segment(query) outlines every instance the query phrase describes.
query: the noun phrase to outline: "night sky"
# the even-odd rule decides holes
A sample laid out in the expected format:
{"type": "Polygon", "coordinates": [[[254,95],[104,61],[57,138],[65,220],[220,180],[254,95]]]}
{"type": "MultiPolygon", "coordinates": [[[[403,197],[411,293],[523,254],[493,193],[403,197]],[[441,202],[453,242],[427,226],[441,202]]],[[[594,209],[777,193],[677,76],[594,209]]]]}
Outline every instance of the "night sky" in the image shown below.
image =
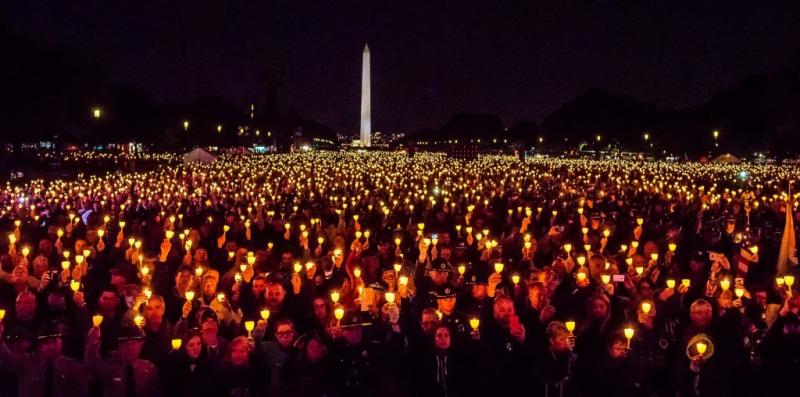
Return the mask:
{"type": "Polygon", "coordinates": [[[569,1],[517,1],[509,0],[411,1],[286,0],[282,1],[195,0],[187,1],[74,1],[26,0],[5,2],[0,7],[0,21],[18,33],[55,48],[75,53],[103,66],[116,81],[145,88],[161,101],[190,101],[202,95],[216,94],[243,106],[258,92],[259,75],[268,67],[278,70],[283,83],[280,93],[281,106],[342,131],[358,131],[361,50],[368,41],[372,59],[373,130],[379,131],[402,130],[441,126],[454,112],[486,112],[499,114],[507,125],[522,119],[540,121],[569,99],[594,86],[647,100],[664,107],[683,107],[703,102],[717,89],[724,88],[751,73],[772,71],[797,61],[800,49],[800,3],[793,1],[569,1]]]}

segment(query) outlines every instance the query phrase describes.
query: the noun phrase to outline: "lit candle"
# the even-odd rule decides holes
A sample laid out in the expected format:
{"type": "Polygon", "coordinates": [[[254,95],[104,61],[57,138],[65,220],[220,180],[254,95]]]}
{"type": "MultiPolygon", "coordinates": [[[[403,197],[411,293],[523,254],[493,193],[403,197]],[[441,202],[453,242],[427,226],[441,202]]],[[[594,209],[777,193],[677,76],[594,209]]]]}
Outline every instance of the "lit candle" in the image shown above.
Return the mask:
{"type": "Polygon", "coordinates": [[[474,317],[469,320],[470,327],[474,330],[477,330],[480,324],[480,320],[476,317],[474,317]]]}
{"type": "Polygon", "coordinates": [[[667,288],[672,289],[675,287],[676,283],[674,279],[668,279],[667,278],[666,283],[667,288]]]}
{"type": "Polygon", "coordinates": [[[189,290],[185,292],[185,299],[190,302],[194,299],[195,295],[195,293],[193,290],[189,290]]]}
{"type": "Polygon", "coordinates": [[[340,299],[340,295],[338,291],[332,291],[330,294],[331,299],[335,305],[339,300],[340,299]]]}
{"type": "Polygon", "coordinates": [[[245,321],[245,329],[246,329],[248,333],[248,337],[251,337],[252,332],[255,326],[255,322],[251,320],[247,320],[249,321],[245,321]]]}
{"type": "Polygon", "coordinates": [[[691,283],[691,280],[687,278],[685,278],[681,280],[681,283],[684,288],[689,288],[691,283]]]}
{"type": "Polygon", "coordinates": [[[695,347],[700,356],[704,355],[707,349],[707,345],[705,343],[701,342],[697,342],[695,345],[695,347]]]}
{"type": "Polygon", "coordinates": [[[601,279],[603,283],[604,284],[609,284],[611,280],[611,276],[607,274],[603,274],[601,275],[601,279]]]}
{"type": "Polygon", "coordinates": [[[390,304],[394,304],[395,300],[395,294],[392,292],[386,292],[385,294],[385,298],[386,302],[390,304]]]}
{"type": "Polygon", "coordinates": [[[566,329],[571,333],[574,331],[576,326],[576,322],[574,321],[566,321],[565,324],[566,329]]]}
{"type": "Polygon", "coordinates": [[[99,328],[103,320],[103,315],[101,314],[96,314],[92,316],[92,323],[95,328],[99,328]]]}
{"type": "Polygon", "coordinates": [[[519,284],[520,278],[521,277],[517,274],[513,274],[515,275],[512,275],[512,281],[515,286],[519,284]]]}
{"type": "Polygon", "coordinates": [[[580,282],[582,282],[586,280],[587,276],[585,272],[581,271],[579,271],[576,275],[576,279],[580,282]]]}
{"type": "Polygon", "coordinates": [[[504,264],[502,263],[498,262],[494,264],[494,269],[496,273],[500,273],[502,272],[504,268],[504,264]]]}
{"type": "Polygon", "coordinates": [[[723,290],[728,290],[730,287],[730,280],[726,278],[720,280],[720,285],[723,290]]]}
{"type": "Polygon", "coordinates": [[[641,307],[642,312],[645,314],[649,314],[650,311],[652,307],[651,303],[647,302],[642,302],[641,307]]]}
{"type": "Polygon", "coordinates": [[[78,291],[80,288],[80,282],[76,281],[77,280],[72,280],[70,283],[70,287],[73,292],[78,292],[78,291]]]}
{"type": "Polygon", "coordinates": [[[179,350],[182,344],[182,340],[177,338],[171,340],[171,343],[173,350],[179,350]]]}
{"type": "Polygon", "coordinates": [[[340,306],[339,306],[334,309],[334,315],[337,320],[338,321],[339,321],[343,318],[344,314],[344,309],[340,306]]]}
{"type": "Polygon", "coordinates": [[[260,315],[263,320],[266,321],[267,321],[270,316],[270,310],[265,308],[260,311],[260,315]]]}
{"type": "Polygon", "coordinates": [[[627,339],[627,348],[631,348],[630,347],[631,340],[634,335],[634,329],[631,327],[626,327],[624,330],[624,334],[627,339]]]}

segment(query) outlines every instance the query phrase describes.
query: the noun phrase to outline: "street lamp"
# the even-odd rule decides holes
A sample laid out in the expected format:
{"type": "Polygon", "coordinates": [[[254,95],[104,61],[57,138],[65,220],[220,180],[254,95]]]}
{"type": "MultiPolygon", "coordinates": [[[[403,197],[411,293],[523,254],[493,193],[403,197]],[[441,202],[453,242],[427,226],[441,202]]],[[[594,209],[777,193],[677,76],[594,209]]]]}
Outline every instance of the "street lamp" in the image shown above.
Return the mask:
{"type": "Polygon", "coordinates": [[[217,125],[217,132],[220,133],[222,132],[222,125],[220,124],[221,125],[217,125]]]}
{"type": "Polygon", "coordinates": [[[184,120],[183,123],[183,127],[185,131],[188,131],[189,126],[189,122],[188,120],[184,120]]]}
{"type": "Polygon", "coordinates": [[[650,134],[647,132],[645,132],[643,136],[644,140],[644,141],[648,141],[650,137],[650,134]]]}
{"type": "Polygon", "coordinates": [[[102,110],[98,107],[96,107],[92,109],[92,114],[95,119],[99,119],[101,117],[102,113],[102,110]]]}
{"type": "Polygon", "coordinates": [[[599,142],[601,141],[601,135],[598,134],[596,137],[596,141],[599,142]]]}

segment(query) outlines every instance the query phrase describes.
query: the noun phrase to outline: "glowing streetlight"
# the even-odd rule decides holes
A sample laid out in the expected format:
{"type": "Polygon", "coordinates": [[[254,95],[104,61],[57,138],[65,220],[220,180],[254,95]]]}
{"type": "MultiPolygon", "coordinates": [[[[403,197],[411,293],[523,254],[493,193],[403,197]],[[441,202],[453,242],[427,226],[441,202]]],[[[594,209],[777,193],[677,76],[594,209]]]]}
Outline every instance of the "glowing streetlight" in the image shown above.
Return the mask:
{"type": "Polygon", "coordinates": [[[92,109],[92,114],[95,119],[99,119],[102,115],[102,109],[98,108],[100,107],[96,107],[92,109]]]}
{"type": "Polygon", "coordinates": [[[643,135],[643,137],[644,141],[648,141],[650,138],[650,134],[647,132],[646,131],[643,135]]]}
{"type": "Polygon", "coordinates": [[[183,127],[185,131],[188,131],[189,126],[189,122],[188,120],[184,120],[183,123],[183,127]]]}
{"type": "Polygon", "coordinates": [[[713,133],[712,133],[715,140],[718,139],[719,135],[720,134],[718,130],[714,130],[713,133]]]}
{"type": "Polygon", "coordinates": [[[220,133],[222,132],[222,125],[220,124],[221,125],[217,125],[217,132],[220,133]]]}

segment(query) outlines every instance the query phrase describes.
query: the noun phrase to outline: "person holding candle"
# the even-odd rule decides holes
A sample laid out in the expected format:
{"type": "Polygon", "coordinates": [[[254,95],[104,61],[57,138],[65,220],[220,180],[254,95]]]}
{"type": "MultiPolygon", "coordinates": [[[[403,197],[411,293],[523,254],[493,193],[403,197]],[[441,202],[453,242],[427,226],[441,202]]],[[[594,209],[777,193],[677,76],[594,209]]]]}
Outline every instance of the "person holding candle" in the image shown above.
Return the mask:
{"type": "Polygon", "coordinates": [[[433,297],[435,298],[438,311],[441,315],[439,323],[450,327],[452,334],[451,336],[455,338],[468,338],[470,331],[468,317],[463,313],[456,311],[457,299],[456,289],[448,285],[442,285],[432,292],[433,297]]]}
{"type": "Polygon", "coordinates": [[[177,339],[181,342],[179,349],[173,349],[161,371],[161,390],[163,395],[167,396],[190,397],[202,396],[206,394],[209,382],[213,380],[213,373],[206,349],[203,343],[203,339],[199,331],[192,330],[181,339],[177,339]]]}
{"type": "Polygon", "coordinates": [[[231,341],[223,360],[213,370],[215,375],[213,380],[207,382],[208,387],[206,395],[242,395],[254,397],[266,397],[269,383],[263,380],[271,378],[271,369],[265,362],[253,345],[253,341],[245,336],[240,336],[231,341]]]}
{"type": "Polygon", "coordinates": [[[164,299],[159,295],[152,295],[144,305],[144,327],[145,337],[140,356],[144,359],[149,361],[159,366],[163,364],[171,350],[171,343],[174,333],[174,326],[164,317],[165,309],[164,299]]]}
{"type": "Polygon", "coordinates": [[[193,280],[194,275],[191,267],[187,265],[180,265],[175,272],[172,288],[169,288],[169,293],[164,296],[166,311],[164,316],[173,324],[177,323],[181,315],[182,308],[184,304],[187,291],[194,291],[193,280]]]}
{"type": "Polygon", "coordinates": [[[334,370],[331,376],[333,382],[331,390],[335,395],[362,396],[368,395],[374,391],[377,385],[376,367],[372,365],[374,352],[368,342],[364,337],[364,327],[371,324],[360,312],[346,311],[340,323],[341,337],[336,338],[331,348],[332,360],[334,364],[334,370]]]}
{"type": "Polygon", "coordinates": [[[280,394],[285,393],[287,389],[287,385],[280,381],[279,377],[282,366],[286,364],[288,358],[293,348],[294,343],[297,337],[294,324],[291,320],[283,318],[275,321],[274,331],[274,337],[266,338],[263,332],[254,333],[255,346],[264,362],[270,369],[270,374],[271,378],[268,382],[268,392],[271,394],[280,394]]]}
{"type": "Polygon", "coordinates": [[[602,355],[595,361],[591,363],[591,367],[585,375],[586,377],[578,380],[586,395],[611,396],[636,396],[640,391],[635,372],[634,362],[630,356],[631,349],[627,347],[626,335],[621,332],[612,332],[609,337],[602,355]]]}
{"type": "Polygon", "coordinates": [[[714,393],[723,392],[732,393],[737,389],[746,356],[742,344],[743,336],[737,328],[723,331],[720,325],[720,321],[714,314],[713,305],[704,299],[697,299],[690,305],[689,316],[690,323],[683,329],[677,345],[685,348],[695,335],[703,334],[709,337],[714,346],[715,355],[707,360],[700,355],[693,357],[689,359],[682,349],[676,349],[677,357],[672,365],[675,370],[679,390],[685,393],[709,393],[714,389],[714,393]]]}
{"type": "Polygon", "coordinates": [[[577,390],[573,385],[574,366],[578,356],[573,352],[575,339],[563,322],[554,321],[547,325],[547,338],[546,349],[538,355],[539,359],[534,364],[532,373],[537,387],[540,391],[537,395],[550,396],[569,396],[577,390]]]}

